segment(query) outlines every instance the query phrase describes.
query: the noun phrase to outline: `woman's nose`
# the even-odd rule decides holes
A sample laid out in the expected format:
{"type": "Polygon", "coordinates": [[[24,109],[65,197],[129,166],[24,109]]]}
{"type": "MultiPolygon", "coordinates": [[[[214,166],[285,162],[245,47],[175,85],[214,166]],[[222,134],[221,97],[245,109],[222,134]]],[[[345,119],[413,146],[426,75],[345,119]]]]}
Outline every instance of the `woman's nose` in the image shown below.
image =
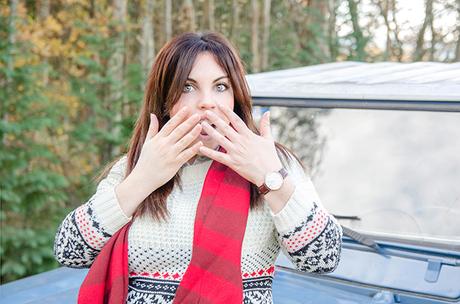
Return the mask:
{"type": "Polygon", "coordinates": [[[203,94],[203,96],[201,96],[199,103],[199,108],[202,109],[206,110],[207,109],[213,109],[217,107],[216,103],[210,94],[203,94]]]}
{"type": "Polygon", "coordinates": [[[212,109],[216,108],[216,104],[212,101],[204,101],[200,102],[200,106],[199,104],[200,109],[204,109],[204,110],[208,109],[212,109]]]}

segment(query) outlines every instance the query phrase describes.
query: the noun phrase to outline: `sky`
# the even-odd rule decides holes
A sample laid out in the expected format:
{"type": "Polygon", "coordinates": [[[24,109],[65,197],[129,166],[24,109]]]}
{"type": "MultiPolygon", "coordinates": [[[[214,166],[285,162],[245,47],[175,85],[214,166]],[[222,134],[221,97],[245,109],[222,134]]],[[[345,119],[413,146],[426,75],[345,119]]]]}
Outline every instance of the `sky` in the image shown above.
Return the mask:
{"type": "MultiPolygon", "coordinates": [[[[423,23],[425,16],[425,0],[397,0],[397,8],[398,12],[396,18],[401,31],[400,38],[405,41],[413,43],[405,43],[406,48],[406,52],[412,52],[415,45],[415,36],[423,23]]],[[[445,8],[449,5],[456,7],[455,0],[437,0],[434,4],[434,10],[435,14],[434,21],[434,26],[441,35],[445,36],[445,41],[453,44],[456,38],[454,33],[456,24],[459,19],[455,10],[445,8]]],[[[361,12],[360,19],[360,24],[366,30],[370,30],[369,23],[372,19],[365,16],[369,14],[379,14],[376,10],[376,6],[372,4],[373,0],[362,0],[362,4],[359,10],[361,12]]],[[[374,37],[374,41],[379,48],[384,49],[386,42],[386,28],[384,25],[383,17],[379,17],[379,26],[376,28],[372,27],[371,33],[374,37]]],[[[343,0],[339,8],[341,15],[347,16],[348,6],[346,1],[343,0]]],[[[344,36],[350,33],[352,29],[350,26],[343,26],[339,32],[339,36],[344,36]]],[[[426,33],[428,42],[431,37],[429,31],[426,33]]],[[[337,20],[343,22],[344,20],[337,20]]]]}

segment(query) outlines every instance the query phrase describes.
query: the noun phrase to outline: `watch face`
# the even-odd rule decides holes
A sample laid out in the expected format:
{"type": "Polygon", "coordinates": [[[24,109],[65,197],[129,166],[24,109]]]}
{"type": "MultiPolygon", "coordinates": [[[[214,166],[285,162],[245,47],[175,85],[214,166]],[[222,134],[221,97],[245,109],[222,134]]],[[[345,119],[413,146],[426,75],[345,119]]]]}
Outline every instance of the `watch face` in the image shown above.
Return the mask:
{"type": "Polygon", "coordinates": [[[272,172],[267,174],[265,180],[265,184],[268,185],[266,186],[272,190],[276,190],[280,188],[283,182],[283,178],[280,173],[276,172],[272,172]]]}

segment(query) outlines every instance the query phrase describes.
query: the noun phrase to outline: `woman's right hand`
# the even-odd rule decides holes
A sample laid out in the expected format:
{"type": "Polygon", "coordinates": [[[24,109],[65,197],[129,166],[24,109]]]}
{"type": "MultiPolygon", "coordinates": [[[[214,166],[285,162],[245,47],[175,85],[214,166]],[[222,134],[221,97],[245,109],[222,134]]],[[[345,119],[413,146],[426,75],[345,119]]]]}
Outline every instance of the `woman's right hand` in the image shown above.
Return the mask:
{"type": "Polygon", "coordinates": [[[197,154],[202,143],[200,140],[192,146],[190,146],[199,135],[202,127],[199,123],[201,119],[200,114],[194,114],[187,118],[189,111],[188,107],[184,107],[166,123],[160,131],[157,117],[152,112],[150,122],[149,129],[147,134],[137,163],[131,173],[140,176],[152,186],[152,191],[160,187],[170,180],[187,161],[197,154]]]}

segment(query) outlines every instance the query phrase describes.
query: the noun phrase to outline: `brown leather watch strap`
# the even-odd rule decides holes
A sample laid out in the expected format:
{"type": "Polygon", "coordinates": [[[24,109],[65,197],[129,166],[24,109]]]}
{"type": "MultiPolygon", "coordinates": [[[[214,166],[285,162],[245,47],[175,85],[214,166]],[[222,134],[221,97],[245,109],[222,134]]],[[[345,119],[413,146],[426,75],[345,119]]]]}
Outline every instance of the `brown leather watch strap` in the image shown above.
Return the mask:
{"type": "Polygon", "coordinates": [[[258,188],[258,192],[262,195],[264,195],[270,191],[270,190],[265,183],[263,184],[259,187],[258,188]]]}
{"type": "MultiPolygon", "coordinates": [[[[264,183],[260,186],[258,188],[258,192],[263,195],[267,194],[267,193],[272,190],[264,183]]],[[[288,174],[287,170],[285,168],[281,168],[278,172],[280,173],[283,179],[284,181],[284,179],[288,174]]]]}

